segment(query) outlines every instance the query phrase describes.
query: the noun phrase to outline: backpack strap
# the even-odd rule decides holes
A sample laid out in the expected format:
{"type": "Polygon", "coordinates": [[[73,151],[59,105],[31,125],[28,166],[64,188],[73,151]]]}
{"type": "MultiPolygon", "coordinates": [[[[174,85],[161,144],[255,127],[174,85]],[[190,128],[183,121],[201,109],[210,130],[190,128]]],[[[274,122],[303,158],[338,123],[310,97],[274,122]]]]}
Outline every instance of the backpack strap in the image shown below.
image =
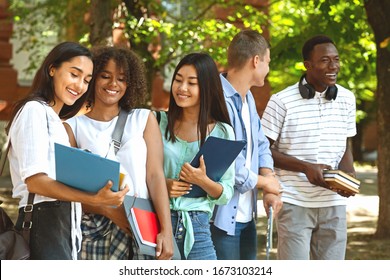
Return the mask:
{"type": "MultiPolygon", "coordinates": [[[[22,224],[22,226],[21,233],[25,241],[29,244],[30,240],[30,231],[32,227],[32,216],[34,205],[34,203],[35,193],[33,193],[29,192],[26,206],[23,207],[24,216],[24,220],[22,224]]],[[[2,149],[1,153],[0,168],[0,176],[3,173],[8,153],[11,145],[10,136],[9,138],[8,136],[7,141],[2,149]]],[[[48,134],[49,132],[49,122],[47,112],[45,107],[47,124],[48,134]]],[[[17,118],[23,108],[24,107],[22,107],[15,118],[17,118]]]]}
{"type": "Polygon", "coordinates": [[[118,151],[121,146],[121,142],[125,125],[127,121],[127,117],[129,113],[129,112],[122,109],[121,109],[119,113],[118,119],[113,132],[112,137],[112,142],[113,140],[115,154],[117,154],[118,151]]]}
{"type": "Polygon", "coordinates": [[[30,231],[32,227],[32,217],[34,205],[33,203],[34,201],[35,193],[33,193],[29,192],[27,204],[23,209],[25,215],[24,218],[22,225],[21,233],[26,242],[29,244],[30,240],[30,231]]]}
{"type": "Polygon", "coordinates": [[[4,171],[5,165],[7,160],[7,156],[10,148],[10,139],[11,138],[7,137],[7,141],[6,142],[2,148],[1,150],[0,161],[0,175],[1,177],[4,171]]]}

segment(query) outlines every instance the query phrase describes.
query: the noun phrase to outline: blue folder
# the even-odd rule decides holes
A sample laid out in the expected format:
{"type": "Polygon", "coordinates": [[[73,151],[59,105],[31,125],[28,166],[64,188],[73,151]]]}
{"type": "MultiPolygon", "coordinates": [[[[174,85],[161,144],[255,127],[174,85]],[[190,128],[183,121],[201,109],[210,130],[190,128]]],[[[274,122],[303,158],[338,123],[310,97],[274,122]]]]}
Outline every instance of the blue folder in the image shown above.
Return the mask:
{"type": "Polygon", "coordinates": [[[113,181],[112,191],[118,191],[119,182],[120,166],[119,162],[104,158],[98,155],[79,149],[55,143],[55,158],[56,180],[69,186],[80,190],[95,193],[107,184],[108,180],[113,181]]]}
{"type": "MultiPolygon", "coordinates": [[[[199,151],[193,159],[190,164],[194,167],[198,168],[200,164],[199,160],[201,155],[203,155],[206,167],[206,173],[209,178],[217,183],[219,181],[236,158],[246,144],[246,140],[229,140],[217,137],[209,136],[206,140],[202,146],[199,151]]],[[[202,188],[196,185],[192,185],[192,190],[187,194],[183,196],[195,198],[200,197],[205,197],[207,194],[202,188]]]]}

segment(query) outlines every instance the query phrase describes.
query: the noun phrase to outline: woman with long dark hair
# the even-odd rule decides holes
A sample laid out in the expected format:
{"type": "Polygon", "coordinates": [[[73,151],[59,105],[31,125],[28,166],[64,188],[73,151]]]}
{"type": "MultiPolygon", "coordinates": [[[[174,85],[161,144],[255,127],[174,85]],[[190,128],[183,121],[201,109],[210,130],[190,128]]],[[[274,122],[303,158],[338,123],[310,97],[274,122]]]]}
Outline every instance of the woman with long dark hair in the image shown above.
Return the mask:
{"type": "Polygon", "coordinates": [[[226,204],[232,198],[234,181],[234,163],[217,183],[206,176],[206,167],[203,159],[201,156],[199,169],[192,167],[189,163],[209,136],[218,137],[231,140],[235,139],[233,130],[231,126],[223,94],[222,87],[217,67],[213,59],[207,53],[193,53],[185,56],[177,65],[173,75],[170,93],[170,102],[167,114],[161,113],[160,127],[163,136],[164,150],[164,169],[170,200],[172,227],[177,243],[183,259],[193,260],[198,259],[216,259],[216,255],[211,238],[210,227],[210,220],[215,205],[226,204]],[[197,198],[184,196],[191,191],[191,185],[197,185],[205,191],[206,195],[197,198]]]}
{"type": "Polygon", "coordinates": [[[10,121],[6,129],[11,143],[9,153],[10,170],[13,186],[13,198],[20,198],[19,207],[19,215],[15,227],[20,230],[27,226],[31,226],[30,233],[30,259],[76,259],[81,241],[81,207],[79,202],[95,205],[101,205],[120,206],[128,189],[116,193],[111,191],[112,183],[108,182],[98,193],[92,194],[80,191],[56,181],[55,170],[54,143],[70,146],[69,139],[61,119],[75,115],[83,105],[87,97],[85,93],[92,78],[93,70],[93,64],[90,51],[77,43],[65,42],[59,44],[51,50],[36,73],[29,95],[16,104],[10,121]],[[32,223],[28,225],[23,223],[25,214],[32,210],[32,223]],[[28,203],[29,194],[34,194],[33,203],[28,203]]]}
{"type": "MultiPolygon", "coordinates": [[[[163,148],[160,131],[155,117],[149,109],[137,108],[142,104],[147,91],[147,85],[144,65],[141,58],[128,48],[103,46],[93,49],[94,59],[94,77],[89,90],[91,94],[89,101],[91,109],[87,114],[68,119],[66,125],[72,145],[85,149],[119,162],[129,188],[129,194],[144,198],[151,198],[161,226],[157,237],[156,255],[151,259],[170,259],[173,254],[173,244],[168,197],[163,170],[163,148]],[[112,136],[121,114],[125,113],[125,124],[123,128],[123,133],[118,150],[115,152],[112,136]]],[[[132,243],[128,220],[123,207],[116,208],[101,206],[93,207],[83,204],[83,212],[82,227],[83,239],[80,259],[109,259],[113,260],[144,259],[149,257],[140,254],[137,249],[132,243]]]]}

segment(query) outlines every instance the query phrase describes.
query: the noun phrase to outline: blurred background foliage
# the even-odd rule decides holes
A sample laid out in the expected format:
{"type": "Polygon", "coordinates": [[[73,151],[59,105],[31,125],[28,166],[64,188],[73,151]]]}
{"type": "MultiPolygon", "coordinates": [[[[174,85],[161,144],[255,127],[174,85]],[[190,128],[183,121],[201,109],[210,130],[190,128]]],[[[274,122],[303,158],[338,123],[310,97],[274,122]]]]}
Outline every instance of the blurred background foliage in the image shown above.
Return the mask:
{"type": "MultiPolygon", "coordinates": [[[[274,93],[296,82],[304,69],[301,56],[301,48],[304,41],[309,37],[316,34],[326,34],[336,41],[341,59],[342,67],[338,81],[342,85],[352,90],[356,94],[358,110],[357,122],[367,118],[374,109],[374,93],[376,86],[375,61],[376,49],[372,31],[368,24],[362,0],[345,1],[333,0],[310,0],[264,1],[265,5],[260,8],[234,0],[170,0],[152,1],[148,0],[130,1],[119,1],[67,0],[63,1],[47,0],[26,1],[12,0],[11,6],[17,26],[15,36],[23,43],[19,51],[30,51],[31,59],[26,66],[25,71],[34,71],[50,48],[59,41],[68,40],[77,40],[91,47],[90,36],[91,22],[99,19],[91,19],[91,9],[110,9],[111,20],[108,24],[109,28],[122,27],[130,46],[143,57],[151,78],[156,71],[161,72],[167,79],[179,56],[192,51],[204,51],[210,53],[222,68],[226,65],[226,48],[234,34],[238,33],[238,28],[249,28],[265,32],[271,43],[271,70],[268,78],[274,93]],[[229,11],[226,19],[216,19],[216,9],[229,11]]],[[[100,41],[110,42],[111,34],[102,32],[100,41]]]]}
{"type": "Polygon", "coordinates": [[[33,73],[48,51],[57,43],[65,40],[78,41],[89,47],[100,44],[120,43],[129,46],[143,58],[151,85],[157,73],[170,82],[171,78],[172,68],[180,57],[189,52],[200,51],[208,52],[215,60],[222,70],[226,65],[226,49],[233,36],[242,28],[248,28],[260,31],[271,43],[271,63],[268,78],[271,94],[297,82],[304,69],[301,54],[302,44],[311,36],[317,34],[326,34],[335,41],[340,55],[341,67],[338,83],[354,92],[357,102],[357,133],[352,142],[355,160],[362,160],[362,128],[371,121],[375,120],[377,130],[378,170],[379,217],[376,236],[380,238],[389,238],[390,222],[390,149],[388,144],[390,140],[390,81],[389,77],[390,53],[390,26],[389,22],[390,4],[389,0],[238,0],[67,0],[60,1],[50,0],[9,0],[14,22],[14,35],[21,44],[18,52],[27,51],[30,55],[26,65],[25,71],[33,73]]]}

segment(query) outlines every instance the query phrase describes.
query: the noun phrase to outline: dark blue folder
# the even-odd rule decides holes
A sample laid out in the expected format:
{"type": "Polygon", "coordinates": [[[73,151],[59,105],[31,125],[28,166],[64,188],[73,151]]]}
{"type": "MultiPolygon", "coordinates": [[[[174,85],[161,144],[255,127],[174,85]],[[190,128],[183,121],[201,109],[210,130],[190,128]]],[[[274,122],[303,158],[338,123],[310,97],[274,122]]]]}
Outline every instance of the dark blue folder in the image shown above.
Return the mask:
{"type": "MultiPolygon", "coordinates": [[[[209,136],[199,151],[193,159],[190,164],[194,167],[198,168],[200,164],[199,158],[203,154],[206,167],[206,173],[208,177],[214,181],[218,182],[222,177],[233,162],[246,144],[246,140],[229,140],[217,137],[209,136]]],[[[202,188],[196,185],[192,185],[192,190],[187,194],[183,196],[195,198],[200,197],[205,197],[207,194],[202,188]]]]}
{"type": "Polygon", "coordinates": [[[119,182],[120,166],[119,162],[104,158],[98,155],[79,149],[55,143],[56,180],[74,188],[84,191],[95,193],[107,184],[110,179],[113,183],[112,191],[118,191],[119,182]]]}

